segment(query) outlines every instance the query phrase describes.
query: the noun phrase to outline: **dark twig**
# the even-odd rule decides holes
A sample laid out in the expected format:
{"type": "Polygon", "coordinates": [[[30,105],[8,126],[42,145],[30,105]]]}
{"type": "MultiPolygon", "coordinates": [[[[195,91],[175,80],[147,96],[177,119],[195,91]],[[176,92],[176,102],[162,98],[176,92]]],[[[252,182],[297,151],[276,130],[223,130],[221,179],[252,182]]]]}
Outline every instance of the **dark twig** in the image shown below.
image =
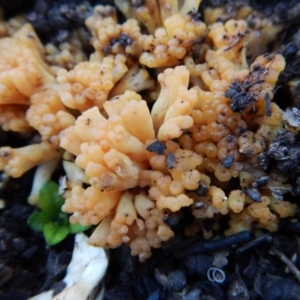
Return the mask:
{"type": "Polygon", "coordinates": [[[300,272],[293,262],[282,252],[278,250],[274,249],[272,249],[272,253],[273,252],[279,257],[281,261],[285,263],[290,270],[297,278],[300,283],[300,272]]]}
{"type": "Polygon", "coordinates": [[[266,234],[258,238],[253,240],[239,248],[237,251],[238,254],[240,254],[246,251],[263,243],[267,242],[271,242],[273,238],[272,238],[271,234],[266,234]]]}

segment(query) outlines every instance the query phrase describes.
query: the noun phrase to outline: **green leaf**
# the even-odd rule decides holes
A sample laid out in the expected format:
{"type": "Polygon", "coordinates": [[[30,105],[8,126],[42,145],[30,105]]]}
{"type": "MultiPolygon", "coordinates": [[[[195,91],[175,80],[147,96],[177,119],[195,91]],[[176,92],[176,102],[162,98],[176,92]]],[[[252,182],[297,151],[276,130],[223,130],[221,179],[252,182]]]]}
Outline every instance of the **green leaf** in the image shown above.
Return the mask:
{"type": "Polygon", "coordinates": [[[43,187],[40,191],[39,196],[39,205],[40,209],[44,212],[46,212],[52,216],[56,216],[61,212],[61,208],[64,203],[65,199],[62,197],[58,195],[59,186],[54,182],[52,181],[47,181],[43,187]]]}
{"type": "Polygon", "coordinates": [[[69,229],[68,226],[61,226],[57,224],[53,223],[49,223],[44,226],[44,230],[43,231],[45,239],[48,245],[52,246],[53,245],[57,244],[66,238],[69,233],[69,229]]]}
{"type": "Polygon", "coordinates": [[[61,212],[55,220],[55,223],[61,226],[68,226],[69,224],[69,219],[67,214],[61,212]]]}
{"type": "Polygon", "coordinates": [[[42,232],[44,228],[44,227],[47,223],[51,222],[51,218],[50,217],[47,213],[43,212],[35,212],[28,218],[27,223],[31,229],[35,231],[42,232]]]}
{"type": "Polygon", "coordinates": [[[72,234],[76,234],[84,231],[90,228],[92,226],[90,225],[88,226],[84,226],[79,223],[75,224],[69,224],[70,233],[72,234]]]}

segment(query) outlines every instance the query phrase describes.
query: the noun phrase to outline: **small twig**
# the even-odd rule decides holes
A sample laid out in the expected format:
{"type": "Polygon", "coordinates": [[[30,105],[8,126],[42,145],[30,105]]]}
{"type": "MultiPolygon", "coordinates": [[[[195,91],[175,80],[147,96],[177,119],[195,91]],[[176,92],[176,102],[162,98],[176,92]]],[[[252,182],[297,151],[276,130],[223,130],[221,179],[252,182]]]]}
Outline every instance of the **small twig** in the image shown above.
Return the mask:
{"type": "Polygon", "coordinates": [[[282,252],[278,250],[274,249],[271,250],[279,257],[281,261],[285,263],[293,274],[297,277],[297,278],[300,283],[300,272],[293,262],[282,252]]]}
{"type": "Polygon", "coordinates": [[[247,93],[248,92],[244,89],[248,89],[250,88],[254,85],[257,84],[262,83],[265,81],[260,79],[258,80],[256,80],[252,82],[247,82],[247,79],[241,86],[242,90],[247,93]]]}
{"type": "Polygon", "coordinates": [[[266,66],[264,71],[263,74],[264,75],[268,72],[269,68],[268,69],[269,66],[272,62],[273,61],[269,62],[266,66]]]}
{"type": "Polygon", "coordinates": [[[246,36],[245,34],[240,33],[236,39],[226,48],[225,47],[224,52],[228,51],[234,47],[236,45],[237,45],[240,40],[246,36]]]}
{"type": "Polygon", "coordinates": [[[273,93],[276,94],[278,89],[279,89],[283,86],[279,85],[281,86],[277,86],[273,93]]]}
{"type": "Polygon", "coordinates": [[[272,188],[276,190],[276,189],[283,190],[288,190],[294,197],[295,195],[291,189],[283,187],[276,187],[268,185],[266,186],[268,187],[261,187],[264,188],[269,188],[271,191],[272,188]]]}
{"type": "Polygon", "coordinates": [[[272,113],[271,106],[271,101],[270,94],[268,92],[265,94],[266,106],[266,116],[269,117],[270,117],[272,113]]]}
{"type": "Polygon", "coordinates": [[[263,243],[267,242],[271,242],[273,239],[271,235],[272,234],[266,234],[262,236],[253,240],[239,248],[237,251],[238,254],[240,254],[246,251],[263,243]]]}

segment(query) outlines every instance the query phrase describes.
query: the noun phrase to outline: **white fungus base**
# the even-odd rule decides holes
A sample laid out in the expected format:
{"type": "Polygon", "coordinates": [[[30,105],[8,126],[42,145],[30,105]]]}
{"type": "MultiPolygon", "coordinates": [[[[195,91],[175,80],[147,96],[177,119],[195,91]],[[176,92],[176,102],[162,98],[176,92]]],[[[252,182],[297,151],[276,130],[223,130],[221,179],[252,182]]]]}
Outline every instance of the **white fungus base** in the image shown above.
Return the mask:
{"type": "Polygon", "coordinates": [[[72,259],[67,269],[67,273],[63,281],[66,283],[65,289],[60,293],[53,297],[53,291],[44,292],[28,300],[82,300],[94,299],[95,295],[95,290],[104,276],[108,265],[108,260],[105,249],[91,246],[87,242],[88,238],[82,233],[76,235],[72,259]]]}

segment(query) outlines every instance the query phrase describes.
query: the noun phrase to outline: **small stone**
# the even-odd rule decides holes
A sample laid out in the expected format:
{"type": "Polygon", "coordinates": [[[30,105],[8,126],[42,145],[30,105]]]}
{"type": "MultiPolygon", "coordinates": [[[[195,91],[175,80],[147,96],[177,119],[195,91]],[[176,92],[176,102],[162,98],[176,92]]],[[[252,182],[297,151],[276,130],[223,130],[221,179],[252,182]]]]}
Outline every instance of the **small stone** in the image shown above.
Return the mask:
{"type": "Polygon", "coordinates": [[[196,274],[204,278],[206,278],[206,274],[208,269],[212,266],[213,260],[212,256],[204,255],[198,254],[200,255],[191,255],[187,257],[186,264],[190,275],[195,274],[196,274]]]}
{"type": "Polygon", "coordinates": [[[250,297],[248,290],[245,284],[241,278],[237,278],[239,279],[234,280],[229,286],[227,293],[227,296],[228,300],[248,300],[250,297]]]}
{"type": "Polygon", "coordinates": [[[147,150],[151,152],[153,152],[159,155],[163,155],[164,154],[164,150],[166,150],[166,148],[167,148],[165,144],[156,140],[155,142],[149,145],[146,149],[147,150]]]}
{"type": "Polygon", "coordinates": [[[4,284],[11,278],[12,278],[13,274],[13,269],[3,264],[0,264],[0,287],[4,284]]]}
{"type": "Polygon", "coordinates": [[[234,161],[234,157],[233,156],[229,156],[225,158],[222,160],[222,162],[223,166],[228,169],[231,167],[234,161]]]}
{"type": "Polygon", "coordinates": [[[176,158],[174,153],[168,153],[167,158],[167,168],[170,169],[174,168],[176,164],[176,158]]]}
{"type": "Polygon", "coordinates": [[[186,277],[183,271],[178,270],[178,271],[171,272],[168,276],[168,286],[172,291],[177,292],[181,291],[185,286],[186,284],[186,277]]]}

